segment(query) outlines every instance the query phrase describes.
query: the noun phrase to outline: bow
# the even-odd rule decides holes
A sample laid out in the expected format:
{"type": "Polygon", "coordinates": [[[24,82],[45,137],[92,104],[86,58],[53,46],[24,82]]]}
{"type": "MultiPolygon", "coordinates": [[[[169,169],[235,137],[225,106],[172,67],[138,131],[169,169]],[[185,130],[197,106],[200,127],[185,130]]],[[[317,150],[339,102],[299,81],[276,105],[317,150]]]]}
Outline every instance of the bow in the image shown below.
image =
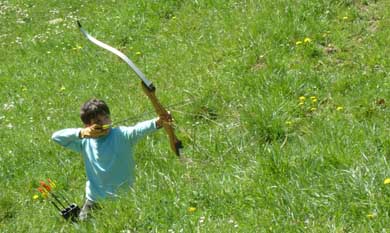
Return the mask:
{"type": "MultiPolygon", "coordinates": [[[[160,116],[167,116],[169,113],[162,105],[157,98],[155,94],[156,89],[151,81],[148,80],[145,76],[127,56],[118,50],[98,40],[87,33],[82,27],[79,21],[77,21],[80,30],[83,34],[88,40],[96,45],[113,53],[118,56],[130,66],[132,70],[136,73],[141,80],[143,90],[150,100],[151,101],[156,113],[160,116]]],[[[180,156],[180,152],[183,147],[181,142],[176,136],[171,122],[164,122],[163,126],[168,135],[170,143],[171,148],[177,156],[180,156]]]]}

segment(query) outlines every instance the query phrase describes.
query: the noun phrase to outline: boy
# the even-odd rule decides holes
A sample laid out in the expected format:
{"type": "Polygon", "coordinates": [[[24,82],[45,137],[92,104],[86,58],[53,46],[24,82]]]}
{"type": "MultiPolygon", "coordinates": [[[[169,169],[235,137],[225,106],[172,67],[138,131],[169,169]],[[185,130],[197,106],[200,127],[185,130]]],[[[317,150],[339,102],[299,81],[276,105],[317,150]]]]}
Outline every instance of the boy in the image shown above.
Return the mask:
{"type": "Polygon", "coordinates": [[[86,128],[74,128],[64,129],[56,132],[52,135],[52,139],[61,145],[74,151],[82,154],[85,165],[87,179],[86,186],[86,200],[79,215],[80,220],[85,220],[88,216],[91,210],[95,207],[97,201],[107,197],[115,197],[119,187],[130,187],[134,181],[134,173],[133,148],[138,140],[147,134],[153,132],[157,129],[162,127],[164,123],[172,121],[171,114],[139,123],[132,127],[125,127],[121,126],[116,128],[110,128],[111,121],[109,108],[104,101],[97,99],[90,99],[81,108],[80,117],[86,128]]]}

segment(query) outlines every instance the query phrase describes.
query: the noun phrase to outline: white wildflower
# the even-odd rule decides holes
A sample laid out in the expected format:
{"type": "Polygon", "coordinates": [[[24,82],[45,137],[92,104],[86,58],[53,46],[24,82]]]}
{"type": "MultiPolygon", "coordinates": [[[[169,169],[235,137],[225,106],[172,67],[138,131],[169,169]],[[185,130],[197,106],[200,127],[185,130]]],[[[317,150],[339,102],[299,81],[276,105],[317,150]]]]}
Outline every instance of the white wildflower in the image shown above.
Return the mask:
{"type": "Polygon", "coordinates": [[[20,37],[16,37],[15,43],[21,45],[22,45],[22,38],[20,37]]]}
{"type": "Polygon", "coordinates": [[[64,21],[63,20],[62,18],[55,18],[57,19],[53,19],[47,22],[51,25],[53,25],[58,24],[64,21]]]}
{"type": "Polygon", "coordinates": [[[200,225],[201,224],[204,223],[205,219],[204,215],[203,217],[202,215],[199,220],[200,225]]]}
{"type": "Polygon", "coordinates": [[[127,229],[120,231],[122,233],[131,233],[131,231],[127,229]]]}
{"type": "Polygon", "coordinates": [[[26,23],[24,19],[19,19],[21,18],[17,19],[16,23],[19,24],[25,24],[26,23]]]}
{"type": "Polygon", "coordinates": [[[9,102],[11,103],[7,103],[3,104],[3,109],[6,111],[13,109],[15,107],[14,102],[9,102]]]}
{"type": "Polygon", "coordinates": [[[50,13],[54,15],[54,14],[58,14],[59,12],[59,10],[55,9],[53,9],[49,11],[50,13]]]}

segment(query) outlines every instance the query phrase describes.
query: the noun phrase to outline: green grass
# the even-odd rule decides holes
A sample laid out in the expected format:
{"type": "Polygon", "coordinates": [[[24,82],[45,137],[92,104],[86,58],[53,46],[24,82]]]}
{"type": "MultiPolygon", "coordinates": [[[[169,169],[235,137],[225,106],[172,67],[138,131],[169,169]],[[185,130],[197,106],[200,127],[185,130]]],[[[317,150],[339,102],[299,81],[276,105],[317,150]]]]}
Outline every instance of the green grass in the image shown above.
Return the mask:
{"type": "Polygon", "coordinates": [[[390,232],[390,186],[384,184],[384,179],[390,176],[390,81],[389,46],[390,2],[384,0],[240,1],[102,1],[98,4],[90,1],[0,1],[0,186],[0,232],[390,232]],[[149,136],[138,145],[136,156],[136,181],[133,191],[123,194],[120,199],[102,201],[103,208],[90,222],[75,224],[64,222],[49,203],[32,199],[40,180],[50,177],[79,205],[83,204],[85,176],[83,162],[80,156],[53,143],[49,138],[54,131],[68,127],[82,127],[77,111],[84,101],[93,96],[106,100],[111,107],[113,120],[117,122],[128,118],[127,125],[154,117],[151,105],[143,93],[136,76],[121,60],[88,42],[76,28],[77,18],[93,36],[121,50],[130,57],[156,86],[159,99],[174,115],[177,125],[177,133],[185,147],[185,155],[193,160],[193,164],[182,164],[169,149],[168,141],[163,131],[149,136]]]}

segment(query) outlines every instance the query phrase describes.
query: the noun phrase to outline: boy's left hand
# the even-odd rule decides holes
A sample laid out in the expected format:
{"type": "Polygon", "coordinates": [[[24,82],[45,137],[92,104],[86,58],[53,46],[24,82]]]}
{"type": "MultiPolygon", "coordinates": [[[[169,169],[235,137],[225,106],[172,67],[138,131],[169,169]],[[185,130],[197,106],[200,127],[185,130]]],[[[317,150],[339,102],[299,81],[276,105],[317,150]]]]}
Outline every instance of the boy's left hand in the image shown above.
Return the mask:
{"type": "Polygon", "coordinates": [[[172,116],[168,110],[167,114],[163,115],[160,115],[156,122],[156,124],[157,128],[161,128],[162,127],[166,124],[171,124],[173,121],[172,116]]]}

